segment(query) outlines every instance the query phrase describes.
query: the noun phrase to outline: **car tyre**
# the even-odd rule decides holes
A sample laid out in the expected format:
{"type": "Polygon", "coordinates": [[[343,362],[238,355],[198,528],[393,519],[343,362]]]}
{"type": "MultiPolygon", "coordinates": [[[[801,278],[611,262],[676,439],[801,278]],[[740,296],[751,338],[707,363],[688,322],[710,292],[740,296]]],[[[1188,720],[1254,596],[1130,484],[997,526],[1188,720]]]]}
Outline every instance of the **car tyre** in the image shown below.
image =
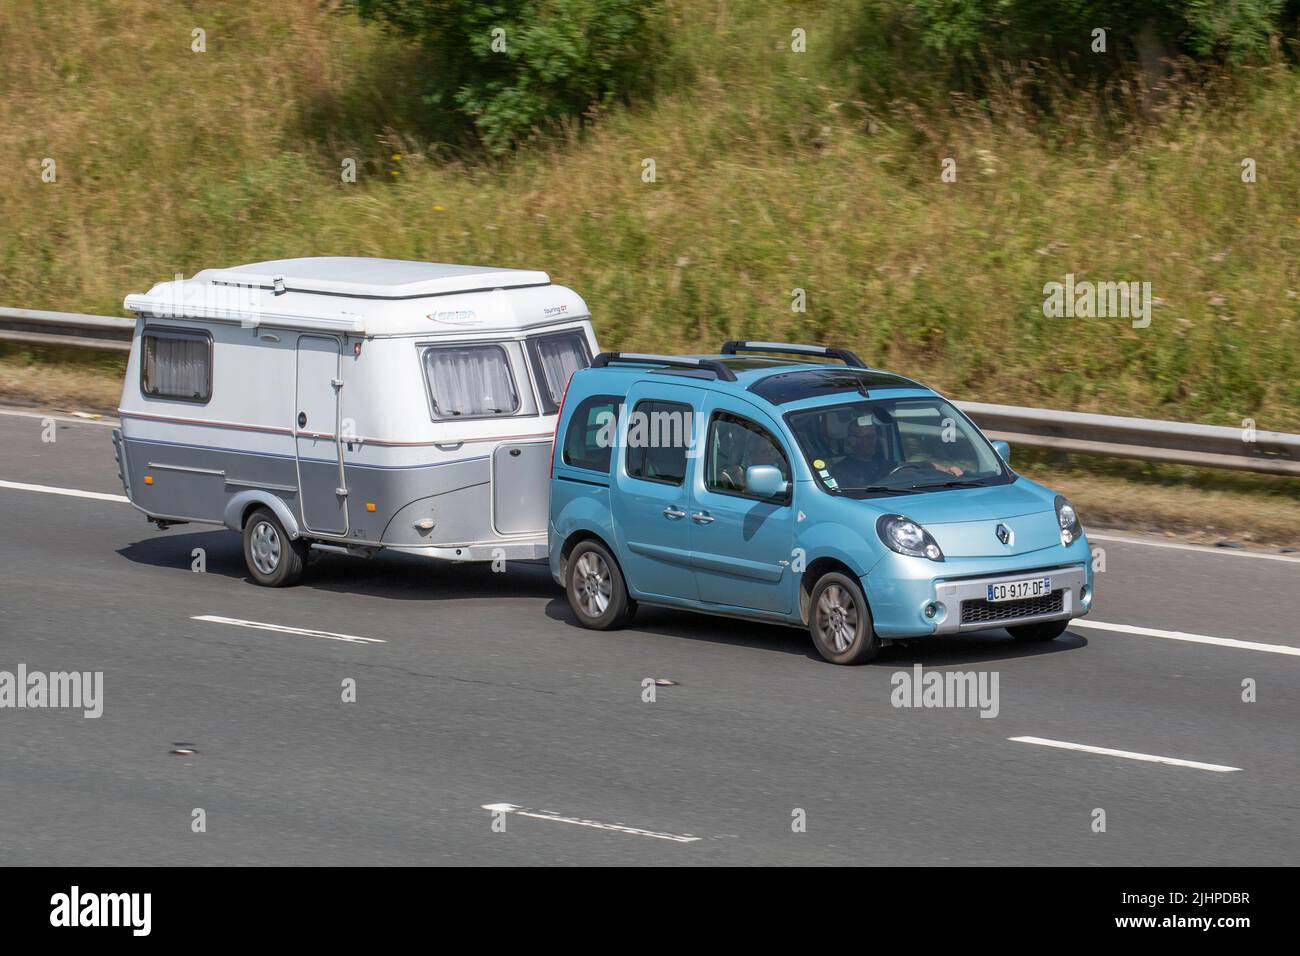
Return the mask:
{"type": "Polygon", "coordinates": [[[1052,621],[1007,627],[1007,631],[1016,641],[1029,642],[1045,642],[1055,639],[1065,632],[1069,625],[1070,620],[1052,621]]]}
{"type": "Polygon", "coordinates": [[[846,665],[862,664],[876,657],[883,644],[875,632],[871,615],[865,596],[858,582],[850,576],[837,572],[830,572],[819,578],[812,592],[808,618],[808,625],[815,647],[823,658],[832,663],[846,665]]]}
{"type": "Polygon", "coordinates": [[[579,623],[584,627],[597,630],[613,630],[625,626],[635,614],[636,604],[628,595],[625,581],[617,562],[603,545],[593,540],[586,540],[579,543],[569,555],[566,572],[566,591],[570,605],[579,623]]]}
{"type": "Polygon", "coordinates": [[[286,587],[297,583],[302,578],[308,547],[302,539],[291,539],[274,513],[269,508],[259,508],[250,515],[243,532],[243,548],[246,565],[250,575],[257,584],[268,587],[286,587]]]}

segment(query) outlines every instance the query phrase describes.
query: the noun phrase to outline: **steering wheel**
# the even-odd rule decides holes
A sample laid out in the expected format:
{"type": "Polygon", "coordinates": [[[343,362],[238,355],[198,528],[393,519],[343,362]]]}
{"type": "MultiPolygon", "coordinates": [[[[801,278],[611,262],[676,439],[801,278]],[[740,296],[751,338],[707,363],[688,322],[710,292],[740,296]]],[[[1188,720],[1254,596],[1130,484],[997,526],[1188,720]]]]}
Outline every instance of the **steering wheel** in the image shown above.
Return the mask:
{"type": "Polygon", "coordinates": [[[906,470],[932,470],[934,466],[924,462],[906,461],[894,467],[885,477],[889,478],[897,474],[906,470]]]}

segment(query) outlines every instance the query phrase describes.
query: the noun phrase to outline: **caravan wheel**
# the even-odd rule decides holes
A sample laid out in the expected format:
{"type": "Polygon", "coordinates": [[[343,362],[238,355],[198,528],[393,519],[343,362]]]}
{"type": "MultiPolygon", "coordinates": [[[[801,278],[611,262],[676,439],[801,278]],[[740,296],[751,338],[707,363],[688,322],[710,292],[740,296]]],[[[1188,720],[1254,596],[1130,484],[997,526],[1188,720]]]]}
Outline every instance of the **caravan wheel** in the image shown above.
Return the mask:
{"type": "Polygon", "coordinates": [[[249,573],[256,583],[270,587],[283,587],[297,583],[303,572],[307,547],[303,540],[291,540],[272,511],[260,507],[249,517],[243,532],[244,556],[249,573]]]}

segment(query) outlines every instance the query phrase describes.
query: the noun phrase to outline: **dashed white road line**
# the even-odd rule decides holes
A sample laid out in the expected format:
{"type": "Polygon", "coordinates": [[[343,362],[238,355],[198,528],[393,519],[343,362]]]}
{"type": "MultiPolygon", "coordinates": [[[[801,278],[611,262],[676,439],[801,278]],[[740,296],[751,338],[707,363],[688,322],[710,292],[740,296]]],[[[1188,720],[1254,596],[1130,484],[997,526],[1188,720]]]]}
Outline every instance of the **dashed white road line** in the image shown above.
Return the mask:
{"type": "Polygon", "coordinates": [[[1183,543],[1151,540],[1101,533],[1087,532],[1088,541],[1094,540],[1133,545],[1227,556],[1243,557],[1279,561],[1300,564],[1300,556],[1267,553],[1233,548],[1223,548],[1183,543]]]}
{"type": "Polygon", "coordinates": [[[90,499],[127,503],[129,499],[124,496],[98,492],[0,480],[0,488],[29,491],[90,499]]]}
{"type": "Polygon", "coordinates": [[[1237,772],[1243,768],[1220,765],[1169,757],[1120,750],[1030,736],[1009,737],[1010,741],[1062,749],[1123,758],[1222,773],[1237,772]]]}
{"type": "Polygon", "coordinates": [[[384,640],[310,629],[210,615],[192,616],[193,620],[257,629],[359,644],[385,644],[384,640]]]}
{"type": "Polygon", "coordinates": [[[607,830],[682,843],[698,842],[700,837],[653,831],[617,824],[604,823],[597,821],[565,816],[549,811],[539,811],[506,803],[482,804],[482,810],[505,813],[553,822],[557,822],[597,829],[607,830]]]}
{"type": "Polygon", "coordinates": [[[1201,635],[1178,631],[1165,630],[1122,624],[1108,623],[1083,619],[1073,619],[1069,625],[1070,629],[1080,628],[1101,630],[1174,640],[1293,656],[1300,656],[1300,648],[1283,645],[1201,635]]]}

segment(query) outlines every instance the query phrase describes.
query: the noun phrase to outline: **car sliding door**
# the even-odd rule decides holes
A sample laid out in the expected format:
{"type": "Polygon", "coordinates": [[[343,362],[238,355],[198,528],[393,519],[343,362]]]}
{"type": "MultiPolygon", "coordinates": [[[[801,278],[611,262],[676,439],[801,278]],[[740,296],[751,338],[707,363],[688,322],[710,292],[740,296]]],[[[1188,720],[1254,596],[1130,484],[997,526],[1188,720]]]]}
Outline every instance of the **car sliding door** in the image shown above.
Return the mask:
{"type": "Polygon", "coordinates": [[[627,394],[624,417],[620,421],[620,439],[610,501],[621,546],[619,556],[626,580],[637,593],[677,600],[695,601],[697,594],[690,556],[691,521],[688,517],[690,472],[694,464],[694,431],[706,392],[698,388],[652,381],[634,385],[627,394]]]}

